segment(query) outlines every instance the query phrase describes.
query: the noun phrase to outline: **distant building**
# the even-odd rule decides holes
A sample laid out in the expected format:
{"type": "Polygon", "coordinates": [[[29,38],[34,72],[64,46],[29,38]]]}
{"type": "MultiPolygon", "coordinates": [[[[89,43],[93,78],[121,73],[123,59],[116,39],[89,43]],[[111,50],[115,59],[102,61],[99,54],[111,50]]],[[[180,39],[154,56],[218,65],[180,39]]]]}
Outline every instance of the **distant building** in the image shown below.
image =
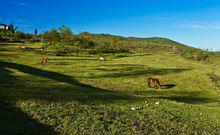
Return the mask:
{"type": "Polygon", "coordinates": [[[5,24],[0,24],[0,30],[9,30],[9,26],[5,24]]]}

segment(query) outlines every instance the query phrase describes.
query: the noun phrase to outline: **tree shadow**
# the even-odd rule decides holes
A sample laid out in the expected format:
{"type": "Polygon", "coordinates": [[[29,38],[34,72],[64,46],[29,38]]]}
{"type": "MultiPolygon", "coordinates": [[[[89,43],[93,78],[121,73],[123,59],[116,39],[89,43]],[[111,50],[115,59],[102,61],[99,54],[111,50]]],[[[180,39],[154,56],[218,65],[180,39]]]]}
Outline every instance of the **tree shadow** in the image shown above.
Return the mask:
{"type": "Polygon", "coordinates": [[[6,68],[4,68],[0,67],[0,115],[0,134],[3,135],[7,134],[8,135],[27,135],[31,134],[36,135],[54,135],[59,134],[55,132],[53,128],[43,124],[41,124],[35,120],[31,118],[26,114],[16,107],[10,97],[7,95],[10,90],[10,84],[14,83],[15,82],[17,78],[13,76],[11,71],[6,68]]]}
{"type": "Polygon", "coordinates": [[[170,74],[179,73],[190,70],[192,69],[184,69],[180,68],[174,69],[166,69],[168,68],[163,69],[159,69],[143,66],[145,65],[125,65],[121,68],[96,68],[96,70],[103,71],[107,72],[106,73],[106,74],[96,76],[92,76],[88,78],[100,78],[107,77],[105,78],[111,77],[115,78],[120,77],[133,77],[143,75],[161,75],[170,74]]]}
{"type": "Polygon", "coordinates": [[[200,104],[204,104],[218,102],[220,101],[211,98],[199,96],[195,97],[191,96],[187,95],[189,96],[184,96],[176,95],[178,96],[164,97],[159,97],[160,99],[164,99],[173,101],[178,102],[190,104],[198,104],[196,105],[200,104]]]}
{"type": "Polygon", "coordinates": [[[1,44],[6,45],[14,45],[14,43],[25,43],[25,41],[13,41],[1,40],[0,38],[0,45],[3,45],[1,44]]]}
{"type": "MultiPolygon", "coordinates": [[[[17,58],[17,54],[0,54],[0,57],[4,57],[17,58]]],[[[1,50],[0,49],[0,51],[1,51],[1,50]]]]}
{"type": "MultiPolygon", "coordinates": [[[[32,67],[24,65],[8,62],[6,62],[0,61],[0,66],[4,68],[2,69],[8,68],[17,70],[24,73],[40,77],[42,77],[56,81],[69,84],[68,86],[66,85],[62,85],[55,87],[49,87],[51,88],[45,87],[39,87],[40,83],[36,84],[36,90],[33,89],[33,83],[31,86],[25,85],[24,88],[29,90],[25,92],[21,91],[22,94],[18,94],[21,95],[25,95],[22,97],[18,97],[21,98],[40,98],[38,99],[49,101],[54,100],[54,98],[48,98],[47,92],[53,91],[51,97],[57,97],[56,101],[60,100],[63,101],[76,100],[83,103],[90,103],[94,102],[107,103],[111,103],[115,101],[122,100],[133,100],[136,98],[135,97],[128,95],[124,93],[100,88],[86,84],[84,84],[74,79],[73,77],[66,75],[50,71],[47,71],[32,67]]],[[[10,87],[13,89],[16,89],[17,85],[15,87],[11,85],[10,87]]],[[[20,86],[22,86],[22,82],[20,82],[20,86]]]]}
{"type": "Polygon", "coordinates": [[[15,107],[14,106],[11,102],[10,104],[7,99],[1,96],[0,97],[0,134],[3,135],[44,135],[54,135],[59,134],[55,132],[53,128],[39,123],[35,120],[31,118],[26,114],[19,109],[15,107]]]}
{"type": "Polygon", "coordinates": [[[219,100],[207,97],[204,93],[197,91],[192,91],[188,92],[184,91],[167,91],[159,90],[161,91],[155,90],[152,90],[148,91],[142,91],[138,92],[139,95],[143,95],[148,98],[159,99],[163,99],[178,102],[182,103],[198,105],[202,104],[215,103],[219,104],[220,102],[219,100]]]}
{"type": "Polygon", "coordinates": [[[154,54],[151,53],[144,53],[140,54],[134,54],[130,55],[133,57],[134,56],[149,56],[154,54]]]}
{"type": "Polygon", "coordinates": [[[100,59],[98,58],[65,58],[64,60],[62,56],[62,59],[54,58],[50,58],[50,60],[54,61],[58,61],[62,60],[63,61],[76,60],[82,60],[83,62],[83,60],[87,61],[91,60],[89,61],[96,61],[100,59]]]}
{"type": "Polygon", "coordinates": [[[6,62],[0,61],[0,116],[0,134],[7,134],[11,135],[18,134],[34,134],[32,135],[39,134],[37,135],[57,134],[52,127],[49,127],[46,125],[41,124],[35,120],[31,118],[26,114],[16,107],[14,103],[18,100],[25,100],[29,99],[34,100],[41,100],[51,102],[56,102],[77,101],[84,104],[105,103],[112,103],[120,101],[132,101],[138,98],[122,93],[104,89],[95,87],[90,85],[81,83],[73,78],[73,77],[51,71],[47,71],[24,65],[10,62],[6,62]],[[42,81],[42,77],[45,79],[51,79],[59,82],[66,83],[66,85],[58,85],[51,87],[41,85],[42,81]],[[35,80],[35,77],[31,79],[34,82],[30,82],[30,76],[29,77],[23,77],[15,76],[13,70],[17,70],[24,73],[36,76],[39,80],[35,80]],[[33,83],[37,81],[36,84],[33,83]]]}

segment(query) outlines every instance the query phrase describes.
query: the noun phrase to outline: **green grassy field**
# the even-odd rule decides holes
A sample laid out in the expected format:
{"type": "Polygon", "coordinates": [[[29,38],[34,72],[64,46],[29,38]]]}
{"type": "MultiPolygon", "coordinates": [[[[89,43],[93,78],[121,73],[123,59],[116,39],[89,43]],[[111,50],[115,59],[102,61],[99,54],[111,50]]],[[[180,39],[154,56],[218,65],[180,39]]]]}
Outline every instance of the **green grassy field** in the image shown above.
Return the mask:
{"type": "MultiPolygon", "coordinates": [[[[112,56],[106,56],[107,62],[100,62],[98,56],[78,57],[64,56],[49,56],[49,62],[47,66],[42,66],[39,59],[43,56],[34,49],[29,51],[19,49],[22,44],[0,44],[0,134],[60,134],[164,134],[170,135],[185,134],[196,134],[200,135],[215,134],[220,134],[220,57],[213,58],[213,63],[210,63],[187,60],[180,56],[173,54],[162,54],[142,55],[135,54],[128,57],[119,58],[112,56]],[[161,89],[148,88],[145,80],[149,77],[154,77],[160,79],[164,87],[161,89]],[[133,110],[131,109],[136,107],[140,108],[133,110]],[[215,65],[215,70],[213,71],[213,65],[215,65]]],[[[39,48],[38,45],[33,44],[28,47],[39,48]]]]}

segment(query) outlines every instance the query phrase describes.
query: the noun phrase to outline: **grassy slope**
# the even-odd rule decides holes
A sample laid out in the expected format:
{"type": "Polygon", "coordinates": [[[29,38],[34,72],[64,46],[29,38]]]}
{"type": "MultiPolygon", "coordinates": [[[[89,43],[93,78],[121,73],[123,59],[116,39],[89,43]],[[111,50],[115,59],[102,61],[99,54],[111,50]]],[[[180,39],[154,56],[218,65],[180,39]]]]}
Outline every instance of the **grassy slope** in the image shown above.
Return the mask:
{"type": "Polygon", "coordinates": [[[159,53],[159,54],[163,53],[167,54],[168,53],[179,55],[187,59],[200,60],[204,60],[213,55],[215,55],[214,53],[208,52],[207,51],[192,47],[182,44],[172,40],[166,38],[154,37],[148,38],[124,37],[107,34],[94,34],[86,33],[82,33],[76,36],[81,36],[85,38],[93,41],[99,46],[101,46],[105,44],[110,42],[111,45],[121,47],[127,50],[127,49],[132,53],[141,53],[154,54],[159,53]]]}
{"type": "MultiPolygon", "coordinates": [[[[54,134],[58,133],[63,134],[89,134],[93,133],[98,134],[112,134],[116,133],[127,134],[147,134],[145,133],[157,134],[220,134],[220,107],[220,94],[219,80],[212,82],[207,74],[211,73],[211,65],[188,60],[173,54],[137,55],[121,58],[107,58],[107,63],[100,63],[96,57],[65,57],[51,56],[48,66],[41,66],[39,59],[42,56],[33,52],[19,50],[19,44],[14,44],[10,45],[0,45],[0,97],[1,101],[0,106],[0,134],[10,133],[25,134],[29,134],[33,132],[36,134],[54,134]],[[176,86],[168,89],[155,90],[146,86],[146,78],[150,76],[159,78],[163,84],[170,86],[176,86]],[[141,110],[132,111],[130,107],[141,107],[141,110]],[[159,105],[154,104],[159,101],[159,105]]],[[[216,76],[220,77],[220,59],[216,58],[214,63],[217,64],[215,72],[216,76]]]]}

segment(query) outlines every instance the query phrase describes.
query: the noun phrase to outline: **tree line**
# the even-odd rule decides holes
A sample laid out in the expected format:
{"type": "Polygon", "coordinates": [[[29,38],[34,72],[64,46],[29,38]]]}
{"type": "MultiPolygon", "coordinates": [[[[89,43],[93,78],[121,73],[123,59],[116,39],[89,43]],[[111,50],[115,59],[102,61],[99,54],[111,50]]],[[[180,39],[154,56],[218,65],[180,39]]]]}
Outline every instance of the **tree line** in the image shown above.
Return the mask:
{"type": "Polygon", "coordinates": [[[157,53],[174,53],[184,57],[184,58],[196,60],[200,61],[208,59],[215,54],[207,51],[190,47],[168,39],[164,38],[142,38],[128,37],[128,38],[106,34],[92,34],[87,32],[83,32],[79,34],[74,34],[70,28],[66,26],[62,25],[56,28],[51,28],[51,29],[39,34],[38,33],[37,29],[34,30],[34,34],[30,34],[19,31],[16,28],[12,30],[0,30],[0,41],[12,41],[35,42],[41,42],[43,46],[42,47],[42,51],[46,52],[50,52],[57,55],[64,55],[84,53],[95,54],[107,54],[134,53],[146,53],[150,54],[157,53]]]}

